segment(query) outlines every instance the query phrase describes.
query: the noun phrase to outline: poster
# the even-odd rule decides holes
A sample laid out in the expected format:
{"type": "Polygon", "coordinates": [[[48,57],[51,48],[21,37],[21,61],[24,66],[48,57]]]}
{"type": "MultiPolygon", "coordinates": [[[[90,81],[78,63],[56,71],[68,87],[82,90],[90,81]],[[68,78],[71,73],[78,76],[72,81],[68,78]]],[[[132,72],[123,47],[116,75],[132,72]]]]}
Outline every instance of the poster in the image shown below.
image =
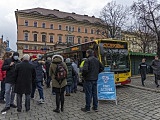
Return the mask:
{"type": "Polygon", "coordinates": [[[114,72],[104,72],[100,73],[98,77],[97,88],[98,96],[98,100],[116,100],[116,90],[114,78],[114,72]]]}

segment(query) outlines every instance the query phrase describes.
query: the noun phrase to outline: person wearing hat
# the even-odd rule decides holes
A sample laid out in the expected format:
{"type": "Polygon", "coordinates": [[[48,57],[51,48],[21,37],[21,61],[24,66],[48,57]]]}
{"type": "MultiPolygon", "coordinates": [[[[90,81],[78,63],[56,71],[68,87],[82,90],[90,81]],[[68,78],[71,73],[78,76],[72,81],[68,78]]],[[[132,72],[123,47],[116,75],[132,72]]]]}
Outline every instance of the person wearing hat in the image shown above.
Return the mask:
{"type": "Polygon", "coordinates": [[[35,57],[32,56],[32,60],[31,64],[34,66],[36,73],[35,85],[32,85],[31,99],[32,98],[34,98],[34,96],[36,88],[38,89],[40,99],[38,101],[39,104],[43,104],[44,102],[44,97],[42,84],[43,78],[43,72],[42,65],[43,65],[46,63],[40,59],[42,59],[42,55],[40,54],[39,54],[35,57]]]}
{"type": "Polygon", "coordinates": [[[11,58],[9,58],[5,60],[3,65],[2,68],[3,71],[6,71],[5,87],[5,97],[6,103],[5,108],[0,112],[4,112],[10,109],[10,107],[14,108],[18,107],[14,104],[14,99],[15,95],[14,91],[15,79],[15,68],[18,63],[20,63],[19,57],[19,53],[18,52],[14,52],[11,58]]]}

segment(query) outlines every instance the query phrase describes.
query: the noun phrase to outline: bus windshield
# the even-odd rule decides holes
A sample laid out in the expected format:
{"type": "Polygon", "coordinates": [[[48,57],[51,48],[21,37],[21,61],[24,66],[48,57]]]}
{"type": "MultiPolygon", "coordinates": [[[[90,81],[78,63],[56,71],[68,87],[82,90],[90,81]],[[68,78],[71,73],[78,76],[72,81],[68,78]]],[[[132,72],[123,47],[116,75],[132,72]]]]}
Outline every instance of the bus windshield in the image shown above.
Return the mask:
{"type": "Polygon", "coordinates": [[[111,71],[114,72],[125,71],[129,71],[130,69],[129,60],[129,56],[128,49],[124,48],[111,48],[103,47],[103,45],[100,45],[101,58],[103,65],[107,66],[105,67],[110,67],[111,71]]]}

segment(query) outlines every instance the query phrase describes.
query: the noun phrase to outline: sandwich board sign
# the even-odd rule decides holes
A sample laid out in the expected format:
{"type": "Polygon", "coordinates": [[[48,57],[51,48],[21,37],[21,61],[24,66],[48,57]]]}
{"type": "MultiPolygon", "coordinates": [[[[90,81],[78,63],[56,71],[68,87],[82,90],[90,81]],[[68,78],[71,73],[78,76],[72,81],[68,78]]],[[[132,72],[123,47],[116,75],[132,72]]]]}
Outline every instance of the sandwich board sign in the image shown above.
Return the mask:
{"type": "Polygon", "coordinates": [[[116,90],[114,78],[114,72],[102,72],[98,75],[97,88],[98,96],[98,100],[115,100],[117,106],[116,90]]]}

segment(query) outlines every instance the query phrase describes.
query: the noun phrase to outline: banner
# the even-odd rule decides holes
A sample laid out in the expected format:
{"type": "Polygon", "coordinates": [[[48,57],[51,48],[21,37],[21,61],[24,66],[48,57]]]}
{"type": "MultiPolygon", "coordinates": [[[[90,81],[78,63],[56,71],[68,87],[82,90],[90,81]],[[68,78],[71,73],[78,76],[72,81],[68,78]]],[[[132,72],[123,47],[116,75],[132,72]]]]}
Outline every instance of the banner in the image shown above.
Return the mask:
{"type": "MultiPolygon", "coordinates": [[[[114,77],[114,73],[112,72],[103,72],[101,73],[100,73],[98,77],[97,88],[98,96],[98,100],[116,100],[116,91],[114,77]]],[[[117,104],[117,101],[116,102],[117,104]]]]}

